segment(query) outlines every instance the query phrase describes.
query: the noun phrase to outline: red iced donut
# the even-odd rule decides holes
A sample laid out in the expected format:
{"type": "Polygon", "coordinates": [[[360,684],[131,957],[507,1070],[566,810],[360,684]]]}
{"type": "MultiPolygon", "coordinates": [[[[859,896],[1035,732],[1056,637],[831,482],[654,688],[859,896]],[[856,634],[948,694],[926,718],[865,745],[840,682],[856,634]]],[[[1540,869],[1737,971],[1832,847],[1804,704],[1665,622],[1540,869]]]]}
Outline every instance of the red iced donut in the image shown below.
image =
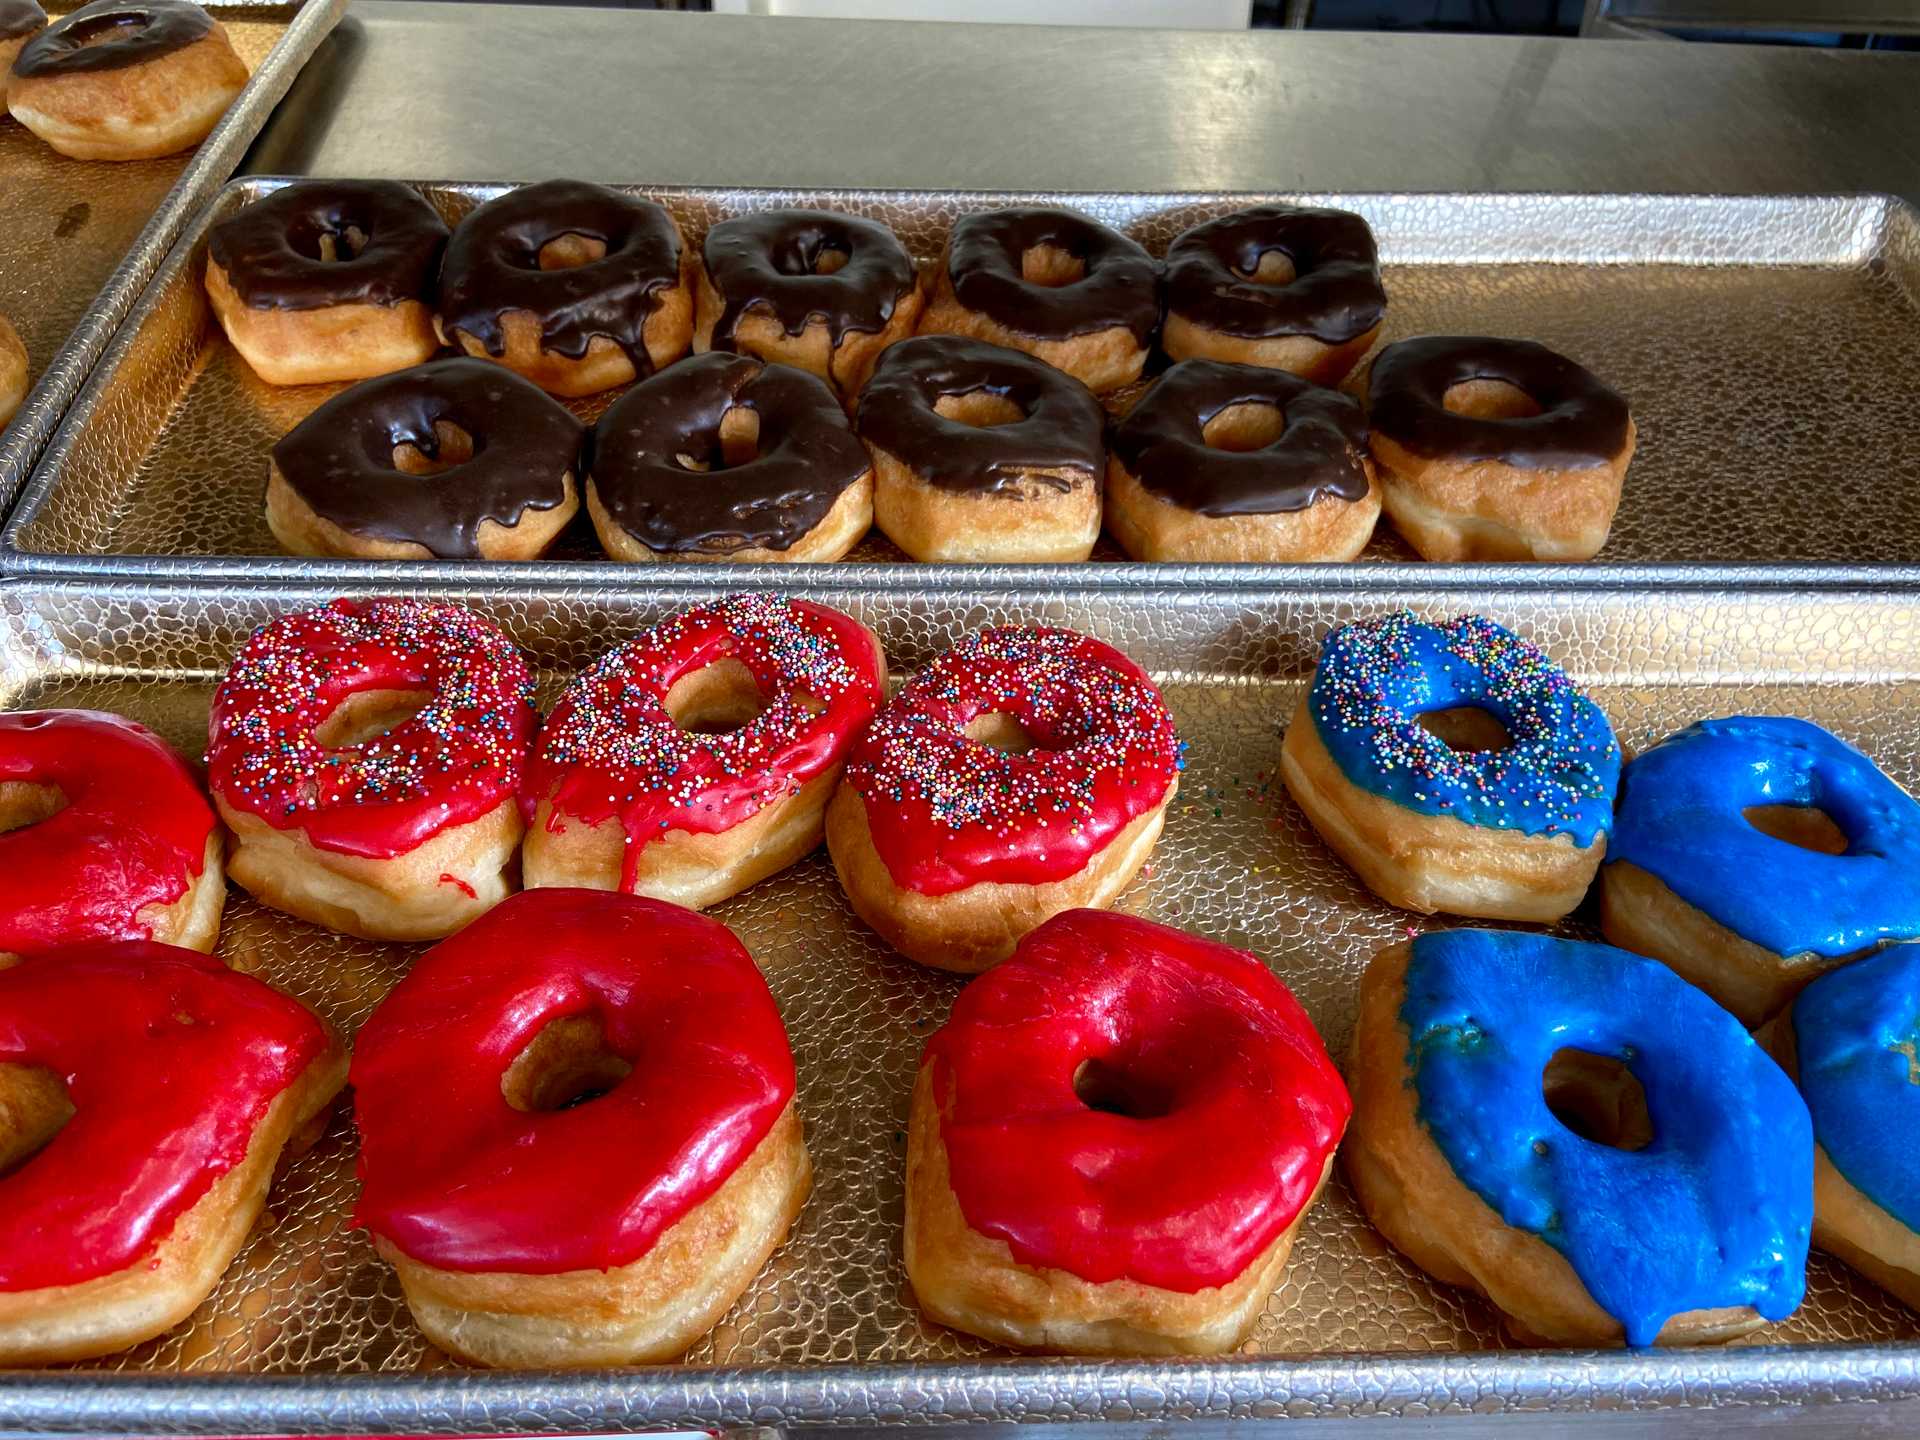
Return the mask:
{"type": "Polygon", "coordinates": [[[19,962],[0,976],[0,1173],[0,1364],[40,1363],[102,1355],[165,1332],[196,1308],[216,1284],[261,1212],[277,1159],[285,1145],[305,1139],[345,1079],[346,1055],[338,1039],[305,1007],[207,956],[151,942],[96,942],[19,962]]]}
{"type": "Polygon", "coordinates": [[[1029,934],[1009,961],[968,986],[926,1048],[911,1107],[905,1263],[921,1305],[942,1322],[1006,1343],[1095,1352],[1206,1352],[1227,1350],[1246,1338],[1278,1283],[1297,1228],[1325,1178],[1351,1111],[1347,1092],[1310,1021],[1286,988],[1253,955],[1134,917],[1074,910],[1029,934]]]}
{"type": "Polygon", "coordinates": [[[400,599],[341,600],[284,617],[255,631],[215,693],[210,720],[209,777],[214,800],[237,842],[228,865],[234,879],[269,905],[349,934],[397,940],[439,939],[496,903],[511,889],[511,864],[523,830],[514,798],[536,720],[527,665],[505,633],[458,605],[400,599]]]}
{"type": "Polygon", "coordinates": [[[143,726],[110,714],[76,709],[0,714],[0,930],[0,957],[29,954],[85,940],[151,939],[200,951],[213,949],[225,898],[222,836],[212,809],[186,764],[164,741],[143,726]]]}
{"type": "Polygon", "coordinates": [[[723,924],[664,902],[598,891],[553,889],[520,893],[423,957],[360,1031],[353,1062],[362,1191],[356,1218],[398,1272],[418,1324],[435,1343],[477,1362],[507,1365],[621,1364],[676,1356],[712,1325],[756,1274],[785,1233],[807,1192],[810,1170],[793,1101],[796,1075],[781,1017],[749,953],[723,924]]]}
{"type": "Polygon", "coordinates": [[[1146,675],[1118,650],[1068,629],[1005,627],[977,632],[908,681],[854,747],[827,816],[827,839],[839,877],[856,912],[896,949],[921,963],[974,972],[1004,959],[1023,935],[1061,910],[1108,905],[1146,862],[1176,788],[1182,747],[1163,699],[1146,675]]]}
{"type": "Polygon", "coordinates": [[[528,768],[520,802],[528,827],[523,860],[526,886],[572,885],[642,894],[698,908],[716,903],[796,861],[820,843],[823,813],[850,744],[884,699],[885,659],[877,638],[855,619],[823,606],[762,594],[742,594],[690,609],[610,652],[569,686],[547,722],[528,768]]]}

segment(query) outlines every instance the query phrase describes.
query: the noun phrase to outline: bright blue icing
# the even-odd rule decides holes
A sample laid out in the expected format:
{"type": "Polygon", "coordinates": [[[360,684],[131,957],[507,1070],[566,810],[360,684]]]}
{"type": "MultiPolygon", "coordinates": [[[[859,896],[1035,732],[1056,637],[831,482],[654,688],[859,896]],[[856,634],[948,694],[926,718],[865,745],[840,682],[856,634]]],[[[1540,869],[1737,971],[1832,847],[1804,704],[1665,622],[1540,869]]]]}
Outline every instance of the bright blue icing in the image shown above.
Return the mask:
{"type": "Polygon", "coordinates": [[[1313,682],[1310,705],[1319,738],[1350,783],[1418,813],[1452,816],[1468,824],[1543,834],[1567,833],[1583,849],[1610,829],[1621,755],[1606,717],[1541,650],[1482,616],[1461,616],[1436,627],[1406,612],[1342,626],[1328,635],[1313,682]],[[1505,726],[1512,743],[1503,751],[1457,752],[1417,722],[1424,713],[1469,706],[1483,709],[1505,726]]]}
{"type": "Polygon", "coordinates": [[[1532,934],[1462,930],[1420,936],[1413,941],[1402,1010],[1420,1119],[1458,1178],[1510,1224],[1542,1238],[1564,1255],[1597,1304],[1621,1323],[1630,1344],[1651,1344],[1668,1318],[1694,1309],[1748,1305],[1770,1320],[1786,1317],[1803,1299],[1812,1207],[1812,1133],[1807,1109],[1792,1084],[1733,1017],[1661,964],[1609,947],[1532,934]],[[1554,1117],[1543,1096],[1543,1072],[1556,1051],[1568,1047],[1626,1062],[1644,1090],[1654,1138],[1638,1152],[1621,1151],[1580,1137],[1554,1117]]]}
{"type": "Polygon", "coordinates": [[[1853,1186],[1911,1230],[1920,1227],[1920,1061],[1920,946],[1896,946],[1818,978],[1801,993],[1791,1011],[1801,1091],[1812,1115],[1815,1135],[1836,1169],[1853,1186]]]}
{"type": "Polygon", "coordinates": [[[1738,717],[1699,722],[1636,757],[1625,769],[1608,862],[1630,862],[1662,881],[1675,895],[1725,928],[1781,957],[1812,952],[1829,958],[1851,955],[1885,941],[1920,937],[1920,806],[1866,756],[1815,725],[1798,719],[1738,717]],[[1770,805],[1813,806],[1830,816],[1850,842],[1842,855],[1827,855],[1766,835],[1743,818],[1745,808],[1770,805]]]}

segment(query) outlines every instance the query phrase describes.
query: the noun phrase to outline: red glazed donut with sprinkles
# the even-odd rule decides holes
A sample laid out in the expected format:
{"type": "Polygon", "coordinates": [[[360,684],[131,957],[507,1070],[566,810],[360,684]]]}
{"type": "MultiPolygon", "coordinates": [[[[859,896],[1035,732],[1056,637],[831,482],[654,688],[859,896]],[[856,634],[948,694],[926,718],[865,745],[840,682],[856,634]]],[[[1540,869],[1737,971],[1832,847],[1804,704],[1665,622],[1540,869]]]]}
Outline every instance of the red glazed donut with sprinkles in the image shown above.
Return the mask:
{"type": "Polygon", "coordinates": [[[765,594],[738,594],[684,612],[607,654],[567,688],[542,731],[520,795],[528,832],[523,858],[525,885],[619,890],[700,909],[716,903],[793,864],[820,843],[825,808],[851,745],[885,698],[886,660],[878,638],[857,620],[827,607],[765,594]]]}
{"type": "Polygon", "coordinates": [[[444,937],[490,908],[514,888],[514,859],[523,828],[515,796],[537,720],[527,665],[505,633],[461,606],[408,599],[343,599],[272,622],[254,633],[216,690],[210,717],[209,782],[216,805],[235,838],[228,873],[265,904],[337,931],[372,939],[423,940],[444,937]]]}
{"type": "Polygon", "coordinates": [[[853,909],[895,949],[922,964],[963,972],[980,972],[1005,959],[1023,936],[1062,910],[1108,906],[1140,870],[1157,840],[1184,761],[1174,721],[1156,687],[1128,657],[1099,641],[1066,629],[1012,626],[978,631],[909,680],[853,748],[842,782],[827,811],[826,842],[853,909]]]}

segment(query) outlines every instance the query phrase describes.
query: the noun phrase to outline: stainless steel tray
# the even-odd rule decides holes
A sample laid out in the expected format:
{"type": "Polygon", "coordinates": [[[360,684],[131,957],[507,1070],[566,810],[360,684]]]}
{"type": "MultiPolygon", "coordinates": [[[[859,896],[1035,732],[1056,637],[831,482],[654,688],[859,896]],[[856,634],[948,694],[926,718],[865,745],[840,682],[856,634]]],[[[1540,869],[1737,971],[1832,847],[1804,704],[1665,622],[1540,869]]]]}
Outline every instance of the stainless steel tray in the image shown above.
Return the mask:
{"type": "MultiPolygon", "coordinates": [[[[1824,1256],[1813,1259],[1806,1307],[1750,1344],[1724,1350],[1597,1354],[1511,1352],[1485,1304],[1428,1280],[1385,1246],[1336,1180],[1310,1216],[1283,1285],[1244,1352],[1219,1361],[1090,1363],[1015,1357],[921,1320],[899,1266],[903,1128],[918,1051],[961,983],[895,957],[853,919],[822,854],[716,908],[765,968],[793,1036],[817,1188],[792,1238],[737,1306],[680,1366],[571,1377],[458,1372],[420,1341],[389,1271],[348,1223],[354,1150],[345,1116],[279,1179],[264,1223],[206,1306],[171,1336],[83,1371],[0,1379],[0,1430],[442,1432],[770,1424],[939,1424],[975,1420],[1107,1420],[1608,1410],[1856,1400],[1920,1402],[1920,1319],[1824,1256]]],[[[1376,950],[1426,922],[1376,903],[1315,838],[1272,776],[1284,723],[1329,625],[1402,602],[1439,615],[1462,608],[1448,593],[1248,588],[887,592],[831,584],[831,571],[809,570],[804,592],[848,608],[878,629],[900,669],[917,665],[971,628],[1000,619],[1063,622],[1117,642],[1158,674],[1191,749],[1182,789],[1150,867],[1120,905],[1254,949],[1290,983],[1338,1055],[1347,1043],[1359,970],[1376,950]]],[[[1500,594],[1490,613],[1543,642],[1589,685],[1631,747],[1699,717],[1738,709],[1807,715],[1868,748],[1903,783],[1920,786],[1920,740],[1909,720],[1920,694],[1920,601],[1907,592],[1675,592],[1657,598],[1596,591],[1500,594]]],[[[0,585],[0,704],[97,706],[145,720],[192,754],[201,746],[210,687],[251,627],[288,609],[329,599],[332,587],[11,580],[0,585]]],[[[402,971],[416,948],[346,940],[268,912],[236,892],[222,933],[221,955],[302,997],[351,1031],[402,971]]],[[[689,587],[441,588],[503,622],[535,659],[545,697],[596,654],[700,593],[689,587]]]]}
{"type": "MultiPolygon", "coordinates": [[[[139,163],[82,162],[61,157],[0,110],[0,313],[10,318],[26,343],[34,387],[12,422],[0,434],[0,514],[11,506],[43,446],[182,227],[232,173],[301,68],[345,11],[347,0],[284,0],[281,4],[202,0],[224,25],[253,77],[208,139],[187,154],[139,163]]],[[[47,6],[56,16],[76,7],[66,2],[47,6]]]]}
{"type": "MultiPolygon", "coordinates": [[[[1259,579],[1306,585],[1692,583],[1874,582],[1920,562],[1920,453],[1907,443],[1911,395],[1920,384],[1920,215],[1902,201],[1879,197],[1718,197],[1355,194],[1303,197],[1361,210],[1378,230],[1390,297],[1388,338],[1438,329],[1537,337],[1578,357],[1630,395],[1642,435],[1612,539],[1595,566],[1421,564],[1385,524],[1367,559],[1353,565],[1259,570],[1259,579]]],[[[469,563],[300,561],[280,555],[261,514],[268,448],[336,388],[275,389],[260,383],[221,338],[200,288],[207,228],[285,180],[236,180],[185,230],[53,442],[0,543],[0,563],[17,572],[304,578],[401,577],[604,583],[613,578],[583,522],[549,561],[487,569],[469,563]]],[[[922,260],[936,256],[953,215],[996,204],[1047,200],[1076,206],[1130,231],[1158,251],[1186,225],[1267,196],[760,191],[631,187],[673,208],[695,241],[717,217],[775,205],[818,204],[886,218],[922,260]]],[[[1074,567],[909,567],[878,533],[838,567],[836,584],[1142,584],[1147,566],[1098,563],[1074,567]]],[[[507,187],[421,182],[451,219],[507,187]]],[[[1161,580],[1232,583],[1233,567],[1158,567],[1161,580]]],[[[732,570],[724,583],[780,584],[772,568],[732,570]]],[[[652,567],[618,583],[677,583],[671,567],[652,567]]],[[[578,407],[590,419],[604,397],[578,407]]]]}

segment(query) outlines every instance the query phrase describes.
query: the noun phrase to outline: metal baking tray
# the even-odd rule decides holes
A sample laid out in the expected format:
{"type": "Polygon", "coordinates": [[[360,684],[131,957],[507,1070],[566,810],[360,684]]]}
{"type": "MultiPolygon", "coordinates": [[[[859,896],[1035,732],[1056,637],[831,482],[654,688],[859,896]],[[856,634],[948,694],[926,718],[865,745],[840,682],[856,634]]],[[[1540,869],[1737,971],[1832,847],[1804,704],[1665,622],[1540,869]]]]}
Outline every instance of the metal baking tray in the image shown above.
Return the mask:
{"type": "MultiPolygon", "coordinates": [[[[1252,202],[1282,197],[1343,205],[1367,215],[1378,233],[1390,297],[1386,338],[1439,330],[1535,337],[1581,359],[1631,397],[1641,438],[1611,540],[1595,566],[1427,565],[1385,525],[1363,562],[1274,572],[1297,584],[1498,584],[1874,582],[1920,562],[1920,452],[1907,443],[1912,395],[1920,385],[1920,213],[1886,197],[1702,197],[1426,194],[1158,195],[683,189],[627,186],[674,209],[695,244],[716,218],[777,205],[820,205],[886,219],[918,258],[932,261],[955,214],[1006,203],[1067,203],[1131,232],[1157,253],[1186,226],[1252,202]]],[[[261,513],[270,445],[339,387],[272,388],[260,382],[222,339],[201,288],[207,229],[285,179],[236,180],[186,229],[52,444],[0,543],[0,560],[16,572],[299,578],[449,578],[475,574],[475,562],[346,562],[297,560],[280,554],[261,513]]],[[[877,531],[840,566],[840,584],[1141,583],[1147,574],[1104,542],[1091,567],[911,567],[877,531]]],[[[547,561],[482,569],[499,582],[607,583],[606,563],[584,519],[547,561]]],[[[451,220],[509,186],[420,183],[451,220]]],[[[1159,567],[1161,578],[1200,583],[1233,578],[1233,566],[1159,567]]],[[[778,567],[734,571],[731,584],[778,585],[778,567]]],[[[620,583],[675,583],[671,565],[621,577],[620,583]]],[[[602,396],[577,407],[589,419],[608,403],[602,396]]]]}
{"type": "MultiPolygon", "coordinates": [[[[1884,1402],[1855,1416],[1920,1418],[1920,1319],[1824,1256],[1813,1257],[1807,1305],[1792,1319],[1735,1348],[1627,1354],[1506,1350],[1486,1304],[1431,1281],[1385,1246],[1336,1179],[1310,1214],[1283,1284],[1244,1351],[1218,1360],[1089,1362],[1014,1356],[921,1319],[900,1267],[903,1134],[918,1052],[963,982],[896,957],[853,918],[822,853],[713,910],[740,934],[766,972],[792,1034],[817,1186],[792,1237],[725,1320],[678,1366],[567,1376],[461,1371],[426,1346],[410,1323],[393,1276],[347,1219],[354,1190],[351,1127],[344,1115],[280,1176],[263,1223],[208,1303],[170,1336],[90,1368],[0,1379],[0,1430],[400,1433],[1084,1419],[1137,1422],[1261,1417],[1673,1409],[1713,1404],[1884,1402]]],[[[1379,949],[1432,922],[1378,904],[1315,837],[1274,778],[1281,732],[1329,625],[1403,603],[1439,616],[1462,608],[1448,592],[1318,592],[1277,588],[888,592],[834,585],[813,569],[802,592],[852,611],[880,632],[898,671],[913,668],[972,628],[999,620],[1063,623],[1115,641],[1158,675],[1190,749],[1183,784],[1149,868],[1119,906],[1256,950],[1289,982],[1337,1055],[1345,1053],[1362,965],[1379,949]]],[[[1700,717],[1740,710],[1807,715],[1866,747],[1904,784],[1920,787],[1920,603],[1908,593],[1677,591],[1661,598],[1587,591],[1502,593],[1488,604],[1493,616],[1542,642],[1591,688],[1631,748],[1700,717]]],[[[129,714],[197,754],[212,684],[255,624],[337,593],[330,587],[12,580],[0,585],[0,704],[90,707],[129,714]]],[[[348,940],[267,911],[235,891],[219,952],[354,1030],[419,948],[348,940]]],[[[598,653],[706,591],[689,587],[437,588],[497,619],[528,649],[546,700],[598,653]]]]}
{"type": "MultiPolygon", "coordinates": [[[[225,27],[253,77],[207,140],[185,154],[142,162],[87,162],[63,158],[0,110],[0,313],[9,317],[27,345],[33,389],[0,438],[0,514],[10,507],[42,448],[181,229],[230,176],[297,74],[344,12],[348,0],[292,0],[276,4],[201,0],[225,27]]],[[[47,7],[57,18],[77,5],[60,2],[47,7]]]]}

